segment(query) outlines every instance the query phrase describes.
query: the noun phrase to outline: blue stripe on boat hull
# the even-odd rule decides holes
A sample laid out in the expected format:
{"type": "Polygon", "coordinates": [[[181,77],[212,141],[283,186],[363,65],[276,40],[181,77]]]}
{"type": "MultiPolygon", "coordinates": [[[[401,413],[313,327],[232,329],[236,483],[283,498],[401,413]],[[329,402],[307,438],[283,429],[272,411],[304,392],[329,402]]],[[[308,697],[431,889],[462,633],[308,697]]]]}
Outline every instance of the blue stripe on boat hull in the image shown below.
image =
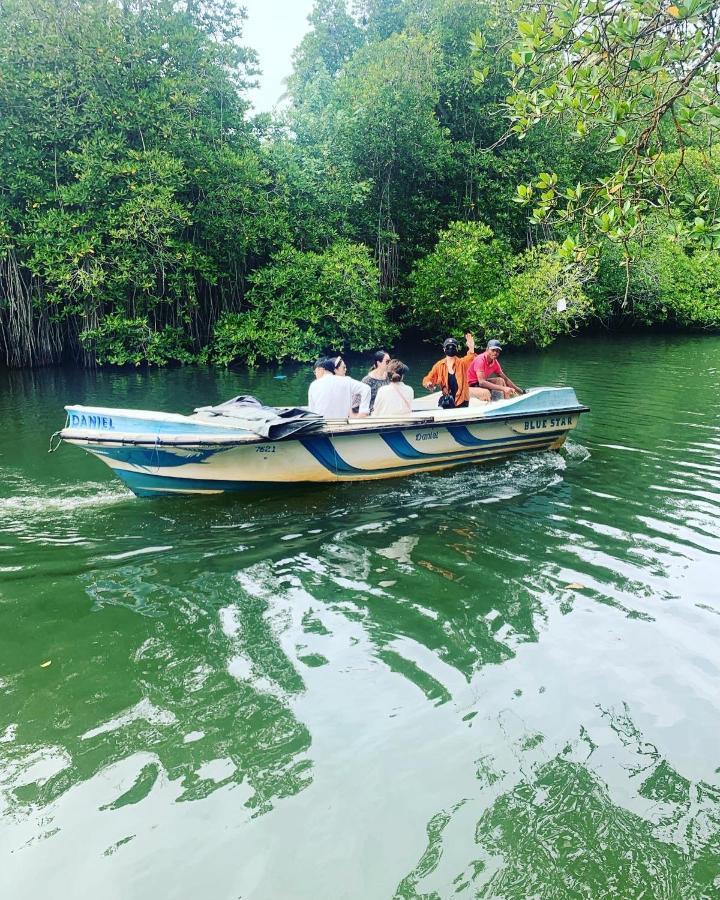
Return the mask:
{"type": "MultiPolygon", "coordinates": [[[[541,436],[521,434],[516,436],[505,435],[499,438],[479,438],[474,436],[466,426],[446,426],[448,431],[459,445],[466,447],[494,449],[495,447],[506,446],[540,440],[544,443],[550,443],[562,434],[568,433],[565,429],[545,432],[541,436]]],[[[396,456],[405,459],[429,460],[443,458],[450,458],[467,454],[467,450],[447,451],[436,453],[424,452],[413,446],[404,434],[397,432],[391,432],[380,435],[396,456]]]]}
{"type": "Polygon", "coordinates": [[[502,438],[493,440],[483,439],[475,437],[465,425],[448,425],[447,430],[458,443],[464,446],[475,446],[502,442],[506,438],[502,438]]]}
{"type": "Polygon", "coordinates": [[[323,436],[314,436],[299,439],[300,443],[319,462],[329,471],[339,475],[360,474],[369,471],[355,467],[348,463],[340,456],[329,437],[323,436]]]}
{"type": "Polygon", "coordinates": [[[207,449],[190,452],[178,450],[173,451],[155,447],[151,448],[132,446],[122,447],[94,447],[93,452],[97,455],[115,461],[156,469],[162,468],[204,463],[211,457],[222,451],[222,448],[207,449]]]}
{"type": "MultiPolygon", "coordinates": [[[[476,438],[463,427],[467,435],[460,443],[475,450],[461,449],[432,453],[424,452],[415,447],[400,432],[391,432],[379,435],[396,457],[408,461],[409,465],[372,468],[359,468],[348,463],[338,452],[330,438],[326,436],[315,436],[299,439],[300,443],[324,469],[341,480],[360,478],[376,478],[385,475],[403,475],[420,468],[434,468],[498,457],[496,451],[501,455],[526,449],[544,449],[562,432],[548,432],[533,437],[521,435],[490,439],[476,438]]],[[[159,471],[191,464],[208,464],[212,457],[228,450],[224,448],[188,452],[142,447],[105,447],[98,446],[87,449],[105,461],[134,490],[126,476],[143,475],[143,492],[154,493],[150,485],[160,483],[152,479],[166,479],[169,493],[172,483],[179,485],[172,490],[188,491],[188,485],[196,484],[198,491],[217,491],[244,490],[258,484],[274,484],[278,482],[233,481],[205,478],[191,479],[162,475],[159,471]],[[132,470],[113,466],[114,462],[134,466],[132,470]],[[144,468],[144,473],[136,472],[144,468]]]]}
{"type": "MultiPolygon", "coordinates": [[[[221,480],[177,477],[123,469],[113,468],[114,473],[138,496],[157,496],[179,494],[215,494],[230,492],[262,491],[268,489],[289,489],[291,485],[299,486],[301,482],[278,482],[221,480]]],[[[376,470],[360,470],[346,464],[346,471],[338,470],[337,482],[364,480],[379,480],[385,478],[435,470],[440,470],[473,463],[498,461],[518,452],[548,450],[555,439],[550,435],[545,435],[534,443],[529,443],[521,448],[510,446],[489,448],[472,453],[460,451],[457,459],[456,452],[439,458],[423,455],[424,459],[418,459],[412,464],[376,470]]],[[[301,484],[325,485],[333,482],[323,481],[314,481],[301,484]]]]}
{"type": "Polygon", "coordinates": [[[250,482],[174,477],[120,469],[114,469],[115,474],[138,496],[150,497],[167,495],[200,493],[205,494],[216,494],[228,492],[263,491],[269,489],[289,489],[292,485],[286,482],[250,482]]]}

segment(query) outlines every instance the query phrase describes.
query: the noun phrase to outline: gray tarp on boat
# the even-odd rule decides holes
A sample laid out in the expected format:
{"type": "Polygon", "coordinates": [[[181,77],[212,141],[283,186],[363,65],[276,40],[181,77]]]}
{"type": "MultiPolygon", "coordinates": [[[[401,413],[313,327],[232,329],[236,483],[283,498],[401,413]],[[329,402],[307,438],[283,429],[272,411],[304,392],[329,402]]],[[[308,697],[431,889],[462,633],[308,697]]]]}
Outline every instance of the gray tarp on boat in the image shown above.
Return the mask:
{"type": "Polygon", "coordinates": [[[324,423],[324,418],[306,408],[298,407],[275,407],[265,406],[254,397],[247,395],[240,395],[219,405],[202,407],[195,409],[196,413],[232,419],[233,423],[244,429],[267,439],[278,440],[300,433],[308,433],[318,431],[324,423]]]}

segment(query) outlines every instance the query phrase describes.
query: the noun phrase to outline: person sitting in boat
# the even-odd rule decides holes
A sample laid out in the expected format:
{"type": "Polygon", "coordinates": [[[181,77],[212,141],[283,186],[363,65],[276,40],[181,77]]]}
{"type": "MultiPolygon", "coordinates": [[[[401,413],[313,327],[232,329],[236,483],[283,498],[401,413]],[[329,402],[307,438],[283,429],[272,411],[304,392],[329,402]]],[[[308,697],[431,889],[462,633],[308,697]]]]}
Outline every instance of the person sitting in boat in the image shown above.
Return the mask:
{"type": "Polygon", "coordinates": [[[371,414],[373,416],[390,417],[409,414],[412,410],[412,402],[414,398],[414,391],[410,386],[403,383],[404,377],[408,371],[407,365],[397,359],[391,359],[387,364],[388,383],[379,387],[371,414]]]}
{"type": "Polygon", "coordinates": [[[459,347],[457,339],[451,337],[446,339],[443,344],[445,356],[434,365],[423,381],[423,386],[432,391],[439,388],[443,392],[438,404],[444,408],[465,407],[469,405],[469,391],[467,374],[470,366],[475,357],[475,347],[473,334],[467,331],[465,338],[468,352],[462,357],[458,356],[459,347]]]}
{"type": "Polygon", "coordinates": [[[372,413],[376,396],[380,388],[388,384],[390,380],[388,374],[387,368],[390,361],[390,355],[385,350],[379,350],[374,353],[373,358],[372,367],[368,373],[362,380],[364,383],[369,385],[371,389],[371,398],[370,409],[372,413]]]}
{"type": "Polygon", "coordinates": [[[334,363],[326,357],[320,357],[314,362],[313,369],[316,381],[329,374],[334,374],[334,363]]]}
{"type": "Polygon", "coordinates": [[[347,366],[341,356],[324,358],[317,360],[314,367],[316,379],[308,388],[308,409],[328,419],[346,419],[352,417],[365,417],[369,415],[371,391],[369,386],[346,376],[347,366]],[[360,396],[359,410],[356,414],[352,411],[353,397],[356,393],[360,396]]]}
{"type": "Polygon", "coordinates": [[[502,350],[500,341],[492,339],[487,342],[486,350],[475,358],[469,367],[468,376],[470,395],[483,400],[495,400],[509,398],[525,392],[519,387],[505,374],[498,361],[502,350]]]}

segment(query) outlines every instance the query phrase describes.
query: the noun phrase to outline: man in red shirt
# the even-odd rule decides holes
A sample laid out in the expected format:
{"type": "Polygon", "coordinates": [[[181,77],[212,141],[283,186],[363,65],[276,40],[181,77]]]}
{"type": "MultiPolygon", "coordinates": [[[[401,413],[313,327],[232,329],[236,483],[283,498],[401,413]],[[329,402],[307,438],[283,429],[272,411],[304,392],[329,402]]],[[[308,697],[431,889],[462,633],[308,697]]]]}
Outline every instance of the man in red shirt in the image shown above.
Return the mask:
{"type": "Polygon", "coordinates": [[[468,380],[470,391],[470,395],[483,400],[494,399],[505,399],[525,392],[519,387],[503,372],[498,360],[503,347],[498,340],[493,339],[488,341],[485,351],[474,359],[468,371],[468,380]]]}

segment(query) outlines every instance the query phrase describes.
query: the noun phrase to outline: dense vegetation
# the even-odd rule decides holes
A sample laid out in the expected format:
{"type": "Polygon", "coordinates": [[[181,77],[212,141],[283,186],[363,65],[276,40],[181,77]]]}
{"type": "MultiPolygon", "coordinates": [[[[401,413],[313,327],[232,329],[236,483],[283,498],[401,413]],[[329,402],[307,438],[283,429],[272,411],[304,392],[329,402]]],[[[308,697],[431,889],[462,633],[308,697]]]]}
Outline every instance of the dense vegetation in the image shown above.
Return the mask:
{"type": "Polygon", "coordinates": [[[712,143],[720,121],[717,86],[720,52],[717,3],[698,0],[666,6],[651,0],[563,0],[520,7],[498,0],[316,0],[309,31],[296,50],[287,108],[275,117],[250,115],[246,95],[255,73],[255,54],[241,43],[243,16],[232,0],[0,0],[0,335],[6,363],[16,366],[52,363],[65,358],[110,364],[308,359],[325,347],[369,349],[410,328],[435,337],[469,328],[520,344],[547,345],[557,335],[598,319],[610,326],[659,323],[702,328],[720,326],[720,227],[720,152],[712,143]]]}

